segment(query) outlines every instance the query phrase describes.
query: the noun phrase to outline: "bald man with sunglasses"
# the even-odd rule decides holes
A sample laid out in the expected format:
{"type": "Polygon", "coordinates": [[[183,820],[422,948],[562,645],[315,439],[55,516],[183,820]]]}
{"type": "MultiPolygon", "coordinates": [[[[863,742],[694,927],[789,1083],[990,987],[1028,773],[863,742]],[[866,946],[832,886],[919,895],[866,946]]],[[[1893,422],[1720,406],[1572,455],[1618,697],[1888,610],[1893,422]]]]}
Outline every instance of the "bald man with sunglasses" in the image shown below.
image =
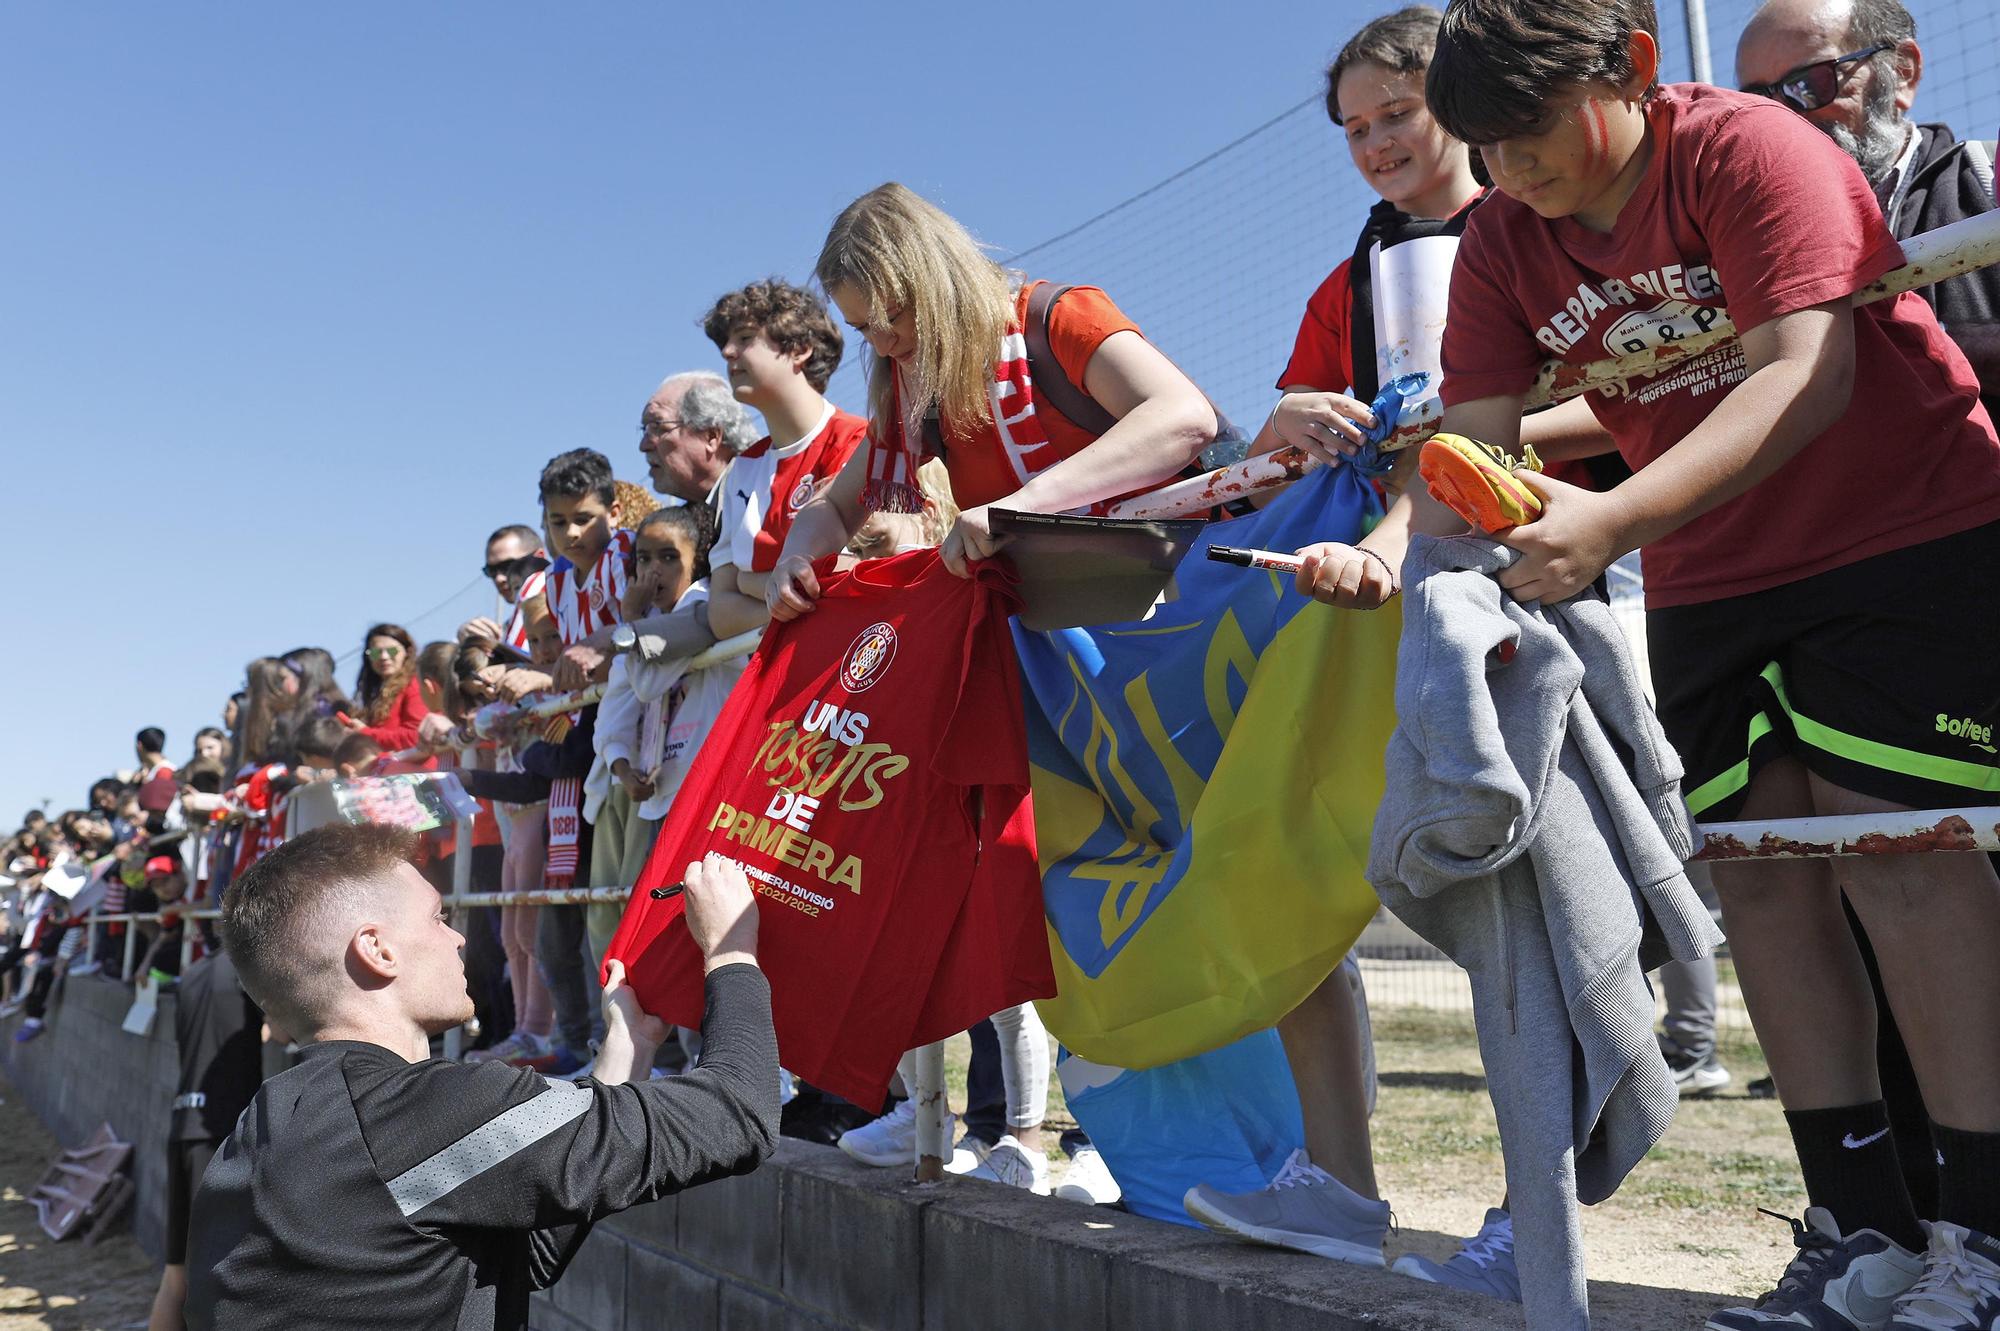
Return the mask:
{"type": "MultiPolygon", "coordinates": [[[[1924,69],[1913,16],[1896,0],[1770,0],[1755,12],[1737,44],[1736,71],[1741,89],[1780,101],[1800,112],[1856,159],[1876,191],[1893,234],[1901,240],[1995,208],[1993,141],[1959,141],[1948,125],[1915,123],[1908,119],[1924,69]]],[[[2000,419],[2000,269],[1990,267],[1922,289],[1946,331],[1958,342],[1978,376],[1988,411],[2000,419]]]]}

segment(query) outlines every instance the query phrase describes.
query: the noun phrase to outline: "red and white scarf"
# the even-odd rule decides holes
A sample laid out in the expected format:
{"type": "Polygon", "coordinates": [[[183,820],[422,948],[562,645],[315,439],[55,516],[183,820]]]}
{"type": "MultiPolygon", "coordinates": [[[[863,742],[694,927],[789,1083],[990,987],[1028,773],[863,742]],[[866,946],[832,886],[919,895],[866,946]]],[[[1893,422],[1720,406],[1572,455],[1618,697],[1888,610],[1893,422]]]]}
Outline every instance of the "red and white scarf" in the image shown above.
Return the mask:
{"type": "Polygon", "coordinates": [[[548,570],[545,587],[549,610],[555,615],[564,647],[572,645],[600,630],[616,626],[622,619],[622,600],[627,584],[627,566],[633,550],[633,532],[619,528],[587,576],[579,577],[575,565],[565,560],[548,570]]]}
{"type": "Polygon", "coordinates": [[[556,889],[574,886],[580,865],[580,835],[582,823],[582,778],[573,776],[555,779],[550,789],[547,806],[548,831],[545,878],[547,887],[556,889]]]}
{"type": "MultiPolygon", "coordinates": [[[[993,368],[993,381],[988,390],[994,431],[1017,486],[1061,460],[1037,414],[1025,336],[1015,328],[1003,336],[993,368]]],[[[892,366],[892,396],[890,420],[882,424],[882,439],[871,441],[867,480],[861,498],[863,511],[922,512],[923,496],[915,481],[916,470],[932,455],[924,437],[924,416],[908,406],[900,366],[892,366]]]]}

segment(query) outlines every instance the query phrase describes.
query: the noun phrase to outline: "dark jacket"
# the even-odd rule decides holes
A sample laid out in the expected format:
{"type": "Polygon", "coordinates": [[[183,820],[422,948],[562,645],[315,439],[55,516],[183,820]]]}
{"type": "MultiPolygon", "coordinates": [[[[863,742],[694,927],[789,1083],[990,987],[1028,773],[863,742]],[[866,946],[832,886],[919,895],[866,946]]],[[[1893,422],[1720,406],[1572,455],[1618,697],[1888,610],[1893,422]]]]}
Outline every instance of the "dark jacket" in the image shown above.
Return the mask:
{"type": "MultiPolygon", "coordinates": [[[[1905,239],[1994,209],[1993,143],[1987,140],[1968,151],[1947,125],[1918,125],[1919,143],[1906,196],[1889,221],[1896,238],[1905,239]]],[[[1939,321],[1966,354],[1982,385],[1982,398],[1990,412],[2000,421],[2000,266],[1996,264],[1919,290],[1937,311],[1939,321]]]]}
{"type": "Polygon", "coordinates": [[[702,1064],[685,1076],[613,1086],[557,1081],[495,1062],[468,1066],[434,1059],[414,1064],[378,1045],[341,1040],[309,1046],[300,1065],[264,1084],[209,1167],[194,1203],[186,1319],[191,1331],[518,1331],[527,1324],[529,1290],[552,1285],[599,1218],[691,1186],[756,1168],[777,1142],[779,1073],[766,980],[753,965],[729,965],[708,974],[702,1064]]]}

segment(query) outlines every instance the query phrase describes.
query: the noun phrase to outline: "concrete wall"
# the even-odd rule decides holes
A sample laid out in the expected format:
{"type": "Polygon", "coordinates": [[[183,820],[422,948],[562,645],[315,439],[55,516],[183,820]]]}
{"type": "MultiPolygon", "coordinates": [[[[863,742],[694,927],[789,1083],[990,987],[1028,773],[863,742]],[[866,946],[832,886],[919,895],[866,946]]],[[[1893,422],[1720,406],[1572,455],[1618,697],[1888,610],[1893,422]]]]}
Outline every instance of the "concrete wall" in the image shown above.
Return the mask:
{"type": "Polygon", "coordinates": [[[132,1174],[138,1191],[131,1225],[141,1246],[156,1258],[163,1248],[166,1180],[164,1147],[178,1075],[172,995],[164,995],[151,1037],[130,1036],[120,1028],[132,1003],[132,990],[101,976],[66,977],[49,1012],[47,1030],[34,1041],[17,1045],[11,1038],[23,1019],[17,1015],[0,1024],[0,1064],[18,1096],[64,1147],[77,1146],[107,1121],[121,1138],[135,1144],[132,1174]]]}
{"type": "MultiPolygon", "coordinates": [[[[630,1211],[599,1226],[557,1288],[535,1299],[532,1325],[540,1331],[709,1331],[790,1327],[880,1328],[884,1331],[1018,1331],[1046,1327],[1098,1331],[1262,1328],[1268,1331],[1352,1331],[1359,1328],[1470,1331],[1520,1326],[1518,1309],[1393,1276],[1284,1252],[1232,1244],[1207,1233],[968,1180],[915,1186],[899,1171],[860,1167],[832,1148],[786,1141],[772,1162],[759,1171],[630,1211]]],[[[160,1251],[165,1182],[162,1146],[176,1074],[171,996],[165,1001],[151,1039],[122,1033],[130,992],[97,976],[68,981],[42,1038],[22,1046],[11,1042],[19,1017],[0,1022],[0,1064],[20,1097],[66,1146],[106,1122],[136,1144],[137,1236],[150,1253],[160,1251]]]]}

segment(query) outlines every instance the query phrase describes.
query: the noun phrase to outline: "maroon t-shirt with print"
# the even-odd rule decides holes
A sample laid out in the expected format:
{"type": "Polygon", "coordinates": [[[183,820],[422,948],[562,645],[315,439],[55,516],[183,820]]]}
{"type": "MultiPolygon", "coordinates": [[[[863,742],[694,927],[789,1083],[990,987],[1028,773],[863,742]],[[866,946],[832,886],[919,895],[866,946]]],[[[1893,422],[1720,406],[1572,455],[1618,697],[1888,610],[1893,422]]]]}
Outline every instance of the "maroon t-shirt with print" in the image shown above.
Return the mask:
{"type": "MultiPolygon", "coordinates": [[[[1476,208],[1457,255],[1443,346],[1446,405],[1526,392],[1540,363],[1553,356],[1575,364],[1646,351],[1707,330],[1724,307],[1739,331],[1852,294],[1904,261],[1855,162],[1803,118],[1769,99],[1697,85],[1660,88],[1647,108],[1654,150],[1645,175],[1609,235],[1591,231],[1571,218],[1544,220],[1524,204],[1496,192],[1476,208]]],[[[1853,401],[1839,421],[1762,483],[1645,548],[1648,605],[1661,608],[1745,594],[2000,519],[2000,451],[1970,366],[1920,296],[1909,294],[1856,309],[1853,401]]],[[[1588,397],[1635,470],[1672,448],[1719,406],[1748,372],[1741,345],[1736,343],[1588,397]]]]}

